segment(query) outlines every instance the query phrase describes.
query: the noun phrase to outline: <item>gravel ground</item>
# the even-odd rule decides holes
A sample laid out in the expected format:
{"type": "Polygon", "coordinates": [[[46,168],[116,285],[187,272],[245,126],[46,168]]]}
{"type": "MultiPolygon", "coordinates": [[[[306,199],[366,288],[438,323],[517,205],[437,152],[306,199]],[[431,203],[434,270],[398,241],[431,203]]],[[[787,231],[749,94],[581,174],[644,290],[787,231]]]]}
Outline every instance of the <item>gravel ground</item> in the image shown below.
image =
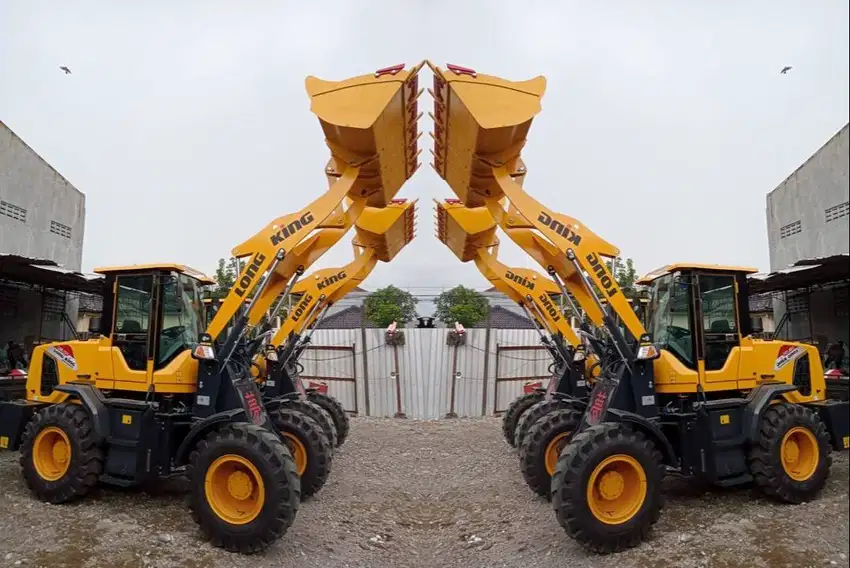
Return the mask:
{"type": "Polygon", "coordinates": [[[32,500],[21,480],[16,454],[0,453],[0,566],[83,567],[214,567],[297,566],[301,568],[367,567],[372,568],[480,567],[569,568],[788,567],[848,566],[848,452],[836,454],[829,484],[819,500],[798,506],[778,505],[766,500],[752,489],[710,490],[671,477],[666,483],[667,504],[651,540],[640,547],[617,555],[601,557],[587,554],[565,536],[547,502],[534,496],[523,482],[515,454],[502,439],[498,418],[430,422],[354,418],[350,437],[338,451],[329,482],[316,497],[303,503],[294,526],[280,542],[261,556],[245,557],[218,550],[202,542],[183,502],[184,483],[172,480],[153,493],[102,488],[85,501],[55,507],[32,500]]]}

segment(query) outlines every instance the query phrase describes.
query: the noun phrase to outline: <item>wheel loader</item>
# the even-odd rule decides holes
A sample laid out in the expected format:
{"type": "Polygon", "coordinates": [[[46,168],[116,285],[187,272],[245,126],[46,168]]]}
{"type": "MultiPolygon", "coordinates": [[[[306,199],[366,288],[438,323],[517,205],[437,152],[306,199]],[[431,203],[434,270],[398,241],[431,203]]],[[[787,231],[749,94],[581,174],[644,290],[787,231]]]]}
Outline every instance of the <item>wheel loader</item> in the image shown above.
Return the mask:
{"type": "Polygon", "coordinates": [[[765,494],[781,502],[800,503],[816,498],[828,478],[832,452],[850,446],[849,402],[826,399],[823,369],[815,346],[753,338],[748,315],[748,268],[688,263],[671,264],[640,281],[650,289],[649,324],[645,327],[629,304],[605,261],[618,258],[620,251],[573,217],[553,211],[527,193],[523,187],[527,171],[520,155],[534,117],[540,112],[546,78],[515,82],[451,64],[444,70],[429,63],[434,73],[434,159],[432,165],[466,208],[485,208],[500,228],[542,265],[563,292],[576,300],[590,323],[606,335],[606,350],[588,398],[561,395],[563,407],[546,414],[531,427],[525,438],[565,435],[549,491],[556,518],[568,535],[592,551],[611,554],[637,545],[648,537],[662,510],[661,480],[667,472],[690,476],[724,487],[755,483],[765,494]],[[529,230],[521,239],[514,237],[516,229],[529,230]]]}
{"type": "Polygon", "coordinates": [[[305,489],[292,453],[303,445],[315,449],[330,464],[331,446],[319,424],[286,401],[269,410],[249,368],[264,336],[252,336],[255,326],[276,296],[294,285],[305,269],[302,251],[362,213],[366,207],[385,208],[417,167],[417,72],[421,66],[406,70],[402,64],[336,83],[309,77],[305,80],[313,111],[319,118],[331,156],[325,171],[330,189],[300,211],[278,217],[231,252],[243,265],[235,283],[205,327],[200,289],[212,281],[196,271],[178,264],[152,264],[113,267],[96,270],[105,277],[103,330],[98,338],[41,345],[34,350],[28,374],[26,399],[0,403],[0,449],[20,450],[23,478],[38,499],[57,504],[85,496],[98,482],[127,487],[174,475],[187,474],[191,484],[189,507],[201,533],[219,547],[246,554],[263,550],[280,538],[293,523],[305,489]]]}

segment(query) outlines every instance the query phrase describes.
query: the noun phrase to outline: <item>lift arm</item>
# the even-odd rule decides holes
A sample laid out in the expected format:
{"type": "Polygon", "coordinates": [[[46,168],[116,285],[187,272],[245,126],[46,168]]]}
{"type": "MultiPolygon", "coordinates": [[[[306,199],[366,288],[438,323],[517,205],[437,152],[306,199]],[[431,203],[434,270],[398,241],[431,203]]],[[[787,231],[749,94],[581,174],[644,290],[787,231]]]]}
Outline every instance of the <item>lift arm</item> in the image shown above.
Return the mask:
{"type": "MultiPolygon", "coordinates": [[[[614,335],[615,324],[602,308],[601,300],[593,290],[592,282],[635,339],[643,338],[645,330],[604,262],[619,255],[618,249],[581,224],[577,219],[551,210],[525,192],[522,186],[527,171],[520,155],[533,118],[540,110],[540,100],[545,90],[545,78],[541,76],[528,81],[516,82],[477,73],[473,70],[451,65],[445,71],[429,63],[434,73],[434,158],[433,167],[449,184],[463,205],[470,208],[486,207],[499,226],[522,246],[534,248],[541,257],[544,251],[554,253],[561,261],[552,263],[552,274],[566,286],[572,279],[575,290],[582,289],[587,293],[571,293],[590,317],[601,315],[601,320],[614,335]],[[515,239],[511,230],[529,230],[533,235],[519,233],[515,239]],[[510,207],[505,207],[505,199],[510,200],[510,207]]],[[[620,342],[620,351],[626,347],[620,342]]]]}
{"type": "Polygon", "coordinates": [[[206,331],[210,340],[216,340],[244,303],[250,299],[247,312],[233,328],[241,335],[248,326],[256,324],[277,296],[290,284],[293,277],[304,270],[305,258],[313,260],[335,243],[344,233],[362,213],[366,206],[383,207],[388,205],[403,184],[418,168],[417,127],[418,112],[416,100],[420,93],[417,78],[421,63],[408,71],[401,65],[378,70],[374,73],[336,82],[307,77],[306,84],[312,111],[319,119],[331,157],[325,170],[330,186],[326,193],[298,212],[275,219],[256,235],[231,250],[234,257],[248,260],[206,331]],[[319,229],[332,231],[328,233],[310,234],[319,229]]]}

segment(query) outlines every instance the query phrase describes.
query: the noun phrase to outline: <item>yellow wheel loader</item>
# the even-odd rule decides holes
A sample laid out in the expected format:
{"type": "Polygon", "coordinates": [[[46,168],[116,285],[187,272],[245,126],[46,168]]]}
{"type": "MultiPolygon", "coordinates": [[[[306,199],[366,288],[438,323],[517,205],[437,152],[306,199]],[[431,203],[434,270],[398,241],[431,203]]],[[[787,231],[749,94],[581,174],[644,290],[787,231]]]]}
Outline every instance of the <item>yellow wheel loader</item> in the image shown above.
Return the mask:
{"type": "MultiPolygon", "coordinates": [[[[544,267],[565,296],[572,296],[590,323],[606,334],[599,373],[587,398],[559,395],[582,416],[579,424],[569,424],[551,484],[551,499],[558,521],[570,536],[594,552],[609,553],[632,547],[646,539],[662,510],[661,479],[667,471],[697,477],[722,487],[754,482],[764,493],[782,502],[799,503],[816,498],[829,476],[831,452],[850,446],[850,412],[847,401],[827,400],[822,364],[815,347],[805,344],[755,339],[749,325],[747,275],[752,269],[718,265],[674,264],[651,274],[641,282],[650,288],[649,323],[645,326],[626,300],[605,260],[619,257],[619,250],[572,217],[555,212],[530,196],[523,187],[527,171],[520,155],[533,119],[540,111],[545,77],[517,83],[451,64],[446,70],[430,65],[434,73],[434,167],[466,208],[485,208],[500,228],[544,267]]],[[[544,428],[567,422],[558,411],[546,415],[527,432],[526,439],[544,428]]]]}
{"type": "Polygon", "coordinates": [[[192,269],[176,264],[152,264],[99,269],[105,280],[102,336],[86,341],[61,342],[35,347],[28,375],[26,399],[0,403],[0,449],[20,450],[24,480],[38,499],[57,504],[85,496],[98,482],[130,487],[159,478],[185,474],[191,481],[190,510],[202,533],[216,546],[245,554],[263,550],[281,537],[293,522],[304,492],[322,481],[305,479],[312,461],[327,469],[333,449],[316,420],[284,403],[268,408],[249,368],[265,337],[253,331],[275,298],[293,286],[313,258],[299,253],[323,243],[328,234],[346,230],[367,207],[385,208],[417,167],[416,128],[417,70],[396,66],[341,82],[327,82],[308,76],[306,83],[312,110],[319,118],[332,156],[325,171],[330,185],[325,194],[297,212],[279,217],[231,252],[243,265],[237,280],[206,327],[200,288],[213,282],[192,269]]]}

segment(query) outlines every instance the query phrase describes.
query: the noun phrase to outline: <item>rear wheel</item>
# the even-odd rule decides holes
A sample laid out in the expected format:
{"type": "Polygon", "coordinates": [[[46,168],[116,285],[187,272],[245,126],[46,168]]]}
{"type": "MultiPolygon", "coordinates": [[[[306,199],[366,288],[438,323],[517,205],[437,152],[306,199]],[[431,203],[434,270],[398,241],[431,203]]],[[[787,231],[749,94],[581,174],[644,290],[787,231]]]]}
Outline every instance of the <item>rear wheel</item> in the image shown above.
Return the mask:
{"type": "Polygon", "coordinates": [[[570,536],[588,549],[601,553],[617,552],[636,546],[646,538],[659,517],[663,502],[661,494],[662,458],[655,446],[642,434],[619,424],[604,423],[589,428],[574,437],[561,452],[552,481],[552,500],[558,521],[570,536]]]}
{"type": "Polygon", "coordinates": [[[790,503],[799,503],[813,499],[825,486],[831,464],[829,436],[824,425],[815,412],[802,406],[789,403],[778,403],[765,410],[762,416],[758,441],[751,449],[749,457],[750,467],[756,483],[765,494],[775,499],[790,503]]]}
{"type": "Polygon", "coordinates": [[[103,468],[103,452],[95,441],[95,435],[88,412],[79,405],[69,403],[47,406],[35,414],[28,424],[23,435],[20,462],[27,485],[39,499],[52,503],[62,503],[86,495],[97,483],[103,468]]]}
{"type": "Polygon", "coordinates": [[[522,474],[526,482],[533,491],[539,495],[550,498],[552,477],[555,472],[558,459],[562,450],[568,442],[570,436],[578,427],[583,416],[579,411],[571,409],[553,411],[546,415],[531,427],[526,436],[520,449],[520,461],[522,474]]]}
{"type": "Polygon", "coordinates": [[[295,410],[312,419],[318,423],[325,433],[331,445],[331,452],[338,444],[338,433],[334,422],[330,414],[323,408],[314,402],[299,398],[283,400],[279,408],[284,409],[295,410]]]}
{"type": "Polygon", "coordinates": [[[190,456],[188,474],[192,486],[189,498],[190,509],[203,534],[216,546],[232,552],[253,553],[266,549],[283,535],[294,521],[300,501],[300,482],[292,455],[280,439],[273,433],[253,424],[230,423],[209,434],[197,444],[190,456]]]}
{"type": "Polygon", "coordinates": [[[531,406],[526,412],[522,414],[517,425],[515,433],[515,446],[520,449],[527,434],[531,427],[550,412],[572,408],[572,404],[561,398],[551,398],[542,400],[531,406]]]}
{"type": "Polygon", "coordinates": [[[502,424],[502,429],[504,437],[511,447],[516,447],[515,435],[518,423],[522,415],[535,404],[543,400],[544,393],[538,392],[533,392],[522,395],[513,401],[503,415],[502,424]]]}
{"type": "Polygon", "coordinates": [[[303,499],[314,495],[327,481],[332,461],[332,454],[327,437],[321,427],[312,419],[296,411],[283,407],[269,413],[274,425],[292,454],[301,483],[301,494],[303,499]]]}
{"type": "Polygon", "coordinates": [[[350,418],[340,402],[335,398],[329,395],[317,392],[308,392],[307,396],[307,400],[319,406],[327,412],[335,425],[337,433],[336,447],[341,446],[348,436],[350,429],[350,418]]]}

